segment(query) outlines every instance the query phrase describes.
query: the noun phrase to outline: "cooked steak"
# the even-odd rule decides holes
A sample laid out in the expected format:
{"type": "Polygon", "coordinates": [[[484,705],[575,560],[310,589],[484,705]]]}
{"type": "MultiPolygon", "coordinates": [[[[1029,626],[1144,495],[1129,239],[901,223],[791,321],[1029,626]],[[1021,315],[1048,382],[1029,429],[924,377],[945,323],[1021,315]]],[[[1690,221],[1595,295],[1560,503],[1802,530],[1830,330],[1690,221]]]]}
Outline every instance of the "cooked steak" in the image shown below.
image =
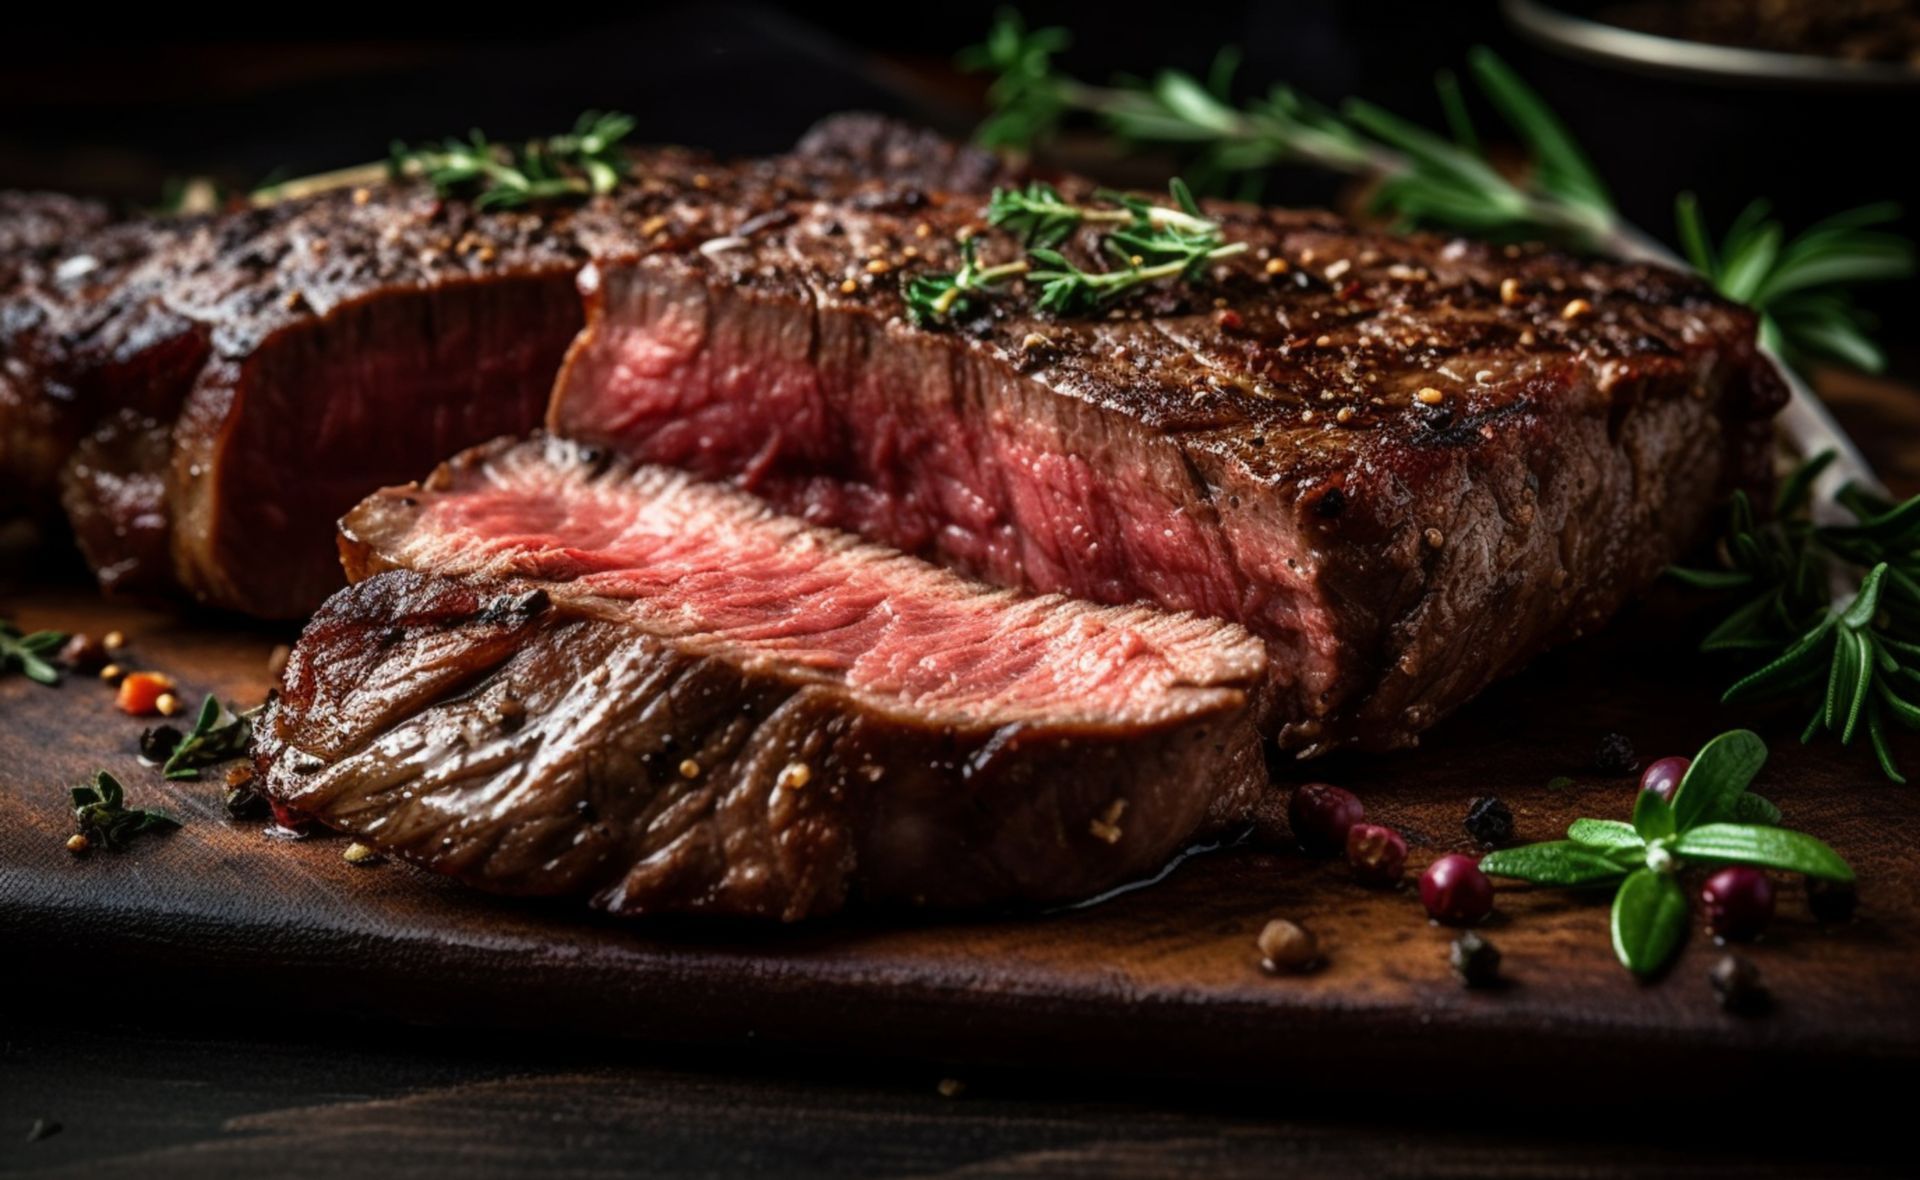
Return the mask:
{"type": "MultiPolygon", "coordinates": [[[[1310,753],[1345,744],[1397,747],[1546,646],[1604,622],[1698,535],[1720,491],[1765,475],[1769,419],[1784,399],[1776,374],[1755,353],[1755,319],[1691,278],[1657,268],[1580,260],[1543,250],[1361,232],[1329,215],[1213,205],[1229,239],[1252,247],[1196,283],[1164,287],[1091,318],[1049,318],[1018,288],[976,300],[976,311],[945,330],[909,323],[900,292],[914,274],[957,267],[957,239],[982,225],[979,198],[937,193],[910,208],[798,202],[792,221],[721,251],[657,254],[584,271],[589,321],[556,388],[549,429],[642,460],[736,481],[789,511],[949,564],[996,583],[1114,603],[1141,600],[1236,620],[1269,643],[1282,744],[1310,753]]],[[[1015,255],[1015,243],[992,231],[979,238],[983,266],[1015,255]]],[[[1102,269],[1090,231],[1063,247],[1085,266],[1102,269]]]]}
{"type": "Polygon", "coordinates": [[[257,209],[202,218],[139,220],[78,237],[0,284],[0,485],[44,503],[56,482],[83,549],[109,589],[180,589],[205,602],[261,616],[293,617],[311,610],[340,579],[330,540],[332,521],[371,489],[412,477],[461,447],[537,426],[561,356],[582,321],[572,277],[586,259],[657,249],[690,251],[713,238],[746,231],[799,195],[837,192],[853,200],[881,200],[910,184],[982,185],[999,174],[993,158],[869,116],[829,122],[793,156],[726,167],[681,148],[638,153],[635,185],[579,208],[484,212],[413,185],[344,189],[257,209]]]}
{"type": "Polygon", "coordinates": [[[1263,646],[1236,625],[1139,605],[1114,607],[988,588],[921,561],[776,513],[749,495],[660,468],[631,468],[556,440],[498,444],[460,456],[424,483],[376,494],[346,520],[343,550],[357,584],[335,596],[307,627],[259,733],[265,785],[272,797],[387,850],[497,892],[575,896],[622,915],[702,910],[792,919],[834,911],[844,903],[944,906],[1078,898],[1152,869],[1206,826],[1243,813],[1265,776],[1248,702],[1265,675],[1263,646]]]}

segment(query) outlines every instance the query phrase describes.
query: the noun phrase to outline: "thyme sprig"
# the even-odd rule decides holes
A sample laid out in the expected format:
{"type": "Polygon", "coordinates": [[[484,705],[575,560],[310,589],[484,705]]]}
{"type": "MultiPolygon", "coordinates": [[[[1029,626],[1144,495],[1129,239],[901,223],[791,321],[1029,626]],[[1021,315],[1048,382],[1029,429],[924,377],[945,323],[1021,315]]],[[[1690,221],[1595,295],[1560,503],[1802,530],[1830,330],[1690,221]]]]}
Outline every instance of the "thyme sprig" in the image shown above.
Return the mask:
{"type": "Polygon", "coordinates": [[[587,111],[580,116],[572,132],[511,145],[492,142],[476,128],[466,140],[448,139],[440,144],[411,147],[397,140],[392,145],[388,171],[393,178],[424,178],[442,194],[473,196],[478,209],[516,207],[550,199],[570,199],[612,192],[627,173],[630,165],[621,144],[634,128],[634,119],[622,113],[587,111]]]}
{"type": "Polygon", "coordinates": [[[169,780],[196,780],[201,769],[245,755],[252,735],[252,713],[228,712],[216,696],[208,695],[193,727],[177,744],[162,766],[163,776],[169,780]]]}
{"type": "Polygon", "coordinates": [[[918,326],[935,326],[974,309],[972,297],[999,283],[1024,275],[1039,288],[1034,306],[1042,312],[1062,316],[1090,314],[1131,289],[1167,279],[1197,280],[1208,263],[1245,252],[1245,242],[1227,243],[1220,222],[1206,217],[1184,182],[1176,177],[1169,185],[1174,205],[1160,206],[1134,195],[1101,190],[1094,195],[1106,205],[1077,204],[1068,201],[1051,186],[1036,181],[1023,190],[995,189],[983,214],[989,225],[1018,235],[1027,252],[1024,259],[989,267],[979,266],[975,237],[961,242],[962,264],[958,272],[918,274],[906,284],[904,294],[909,318],[918,326]],[[1074,263],[1057,249],[1080,225],[1109,224],[1117,226],[1101,239],[1100,250],[1117,264],[1110,270],[1090,271],[1074,263]]]}
{"type": "MultiPolygon", "coordinates": [[[[1373,207],[1409,224],[1437,226],[1499,240],[1540,239],[1629,259],[1676,265],[1678,258],[1621,218],[1596,168],[1546,102],[1495,54],[1481,46],[1469,55],[1468,71],[1477,89],[1527,151],[1527,167],[1514,174],[1490,161],[1470,114],[1466,90],[1451,70],[1436,74],[1436,87],[1448,130],[1442,135],[1357,98],[1335,110],[1282,85],[1245,103],[1231,97],[1238,54],[1222,49],[1204,80],[1177,69],[1103,86],[1072,78],[1053,59],[1071,44],[1071,33],[1061,28],[1028,29],[1017,10],[1001,9],[984,43],[961,52],[962,67],[996,75],[988,96],[993,110],[976,134],[985,144],[1024,149],[1043,143],[1075,116],[1091,116],[1125,144],[1170,147],[1189,158],[1183,166],[1205,190],[1237,186],[1237,196],[1252,199],[1273,165],[1301,164],[1371,181],[1373,207]]],[[[1767,345],[1795,362],[1823,356],[1873,370],[1881,356],[1864,333],[1868,322],[1845,298],[1848,285],[1908,276],[1914,272],[1911,243],[1877,229],[1897,211],[1879,204],[1829,218],[1789,241],[1756,204],[1732,224],[1720,252],[1705,248],[1707,236],[1696,205],[1683,197],[1677,233],[1694,265],[1728,297],[1763,311],[1767,345]]]]}
{"type": "Polygon", "coordinates": [[[1747,789],[1768,756],[1764,742],[1750,731],[1738,730],[1720,735],[1701,748],[1669,800],[1649,790],[1639,794],[1630,822],[1585,818],[1573,821],[1566,839],[1497,850],[1480,859],[1484,873],[1548,885],[1582,888],[1617,886],[1609,929],[1617,959],[1637,976],[1653,975],[1669,962],[1685,938],[1690,905],[1677,873],[1688,863],[1753,865],[1838,881],[1853,881],[1854,871],[1831,847],[1811,836],[1781,827],[1779,809],[1747,789]]]}
{"type": "Polygon", "coordinates": [[[1724,533],[1716,546],[1720,568],[1675,568],[1672,575],[1696,588],[1740,594],[1739,604],[1702,640],[1702,651],[1735,653],[1756,659],[1761,665],[1727,689],[1722,699],[1728,704],[1799,695],[1817,696],[1819,702],[1802,735],[1806,742],[1824,730],[1848,746],[1864,732],[1886,777],[1904,783],[1886,737],[1891,726],[1920,730],[1920,707],[1909,698],[1920,686],[1920,496],[1898,504],[1850,486],[1837,496],[1834,511],[1846,519],[1822,526],[1813,520],[1810,489],[1834,458],[1827,452],[1801,465],[1779,488],[1770,518],[1762,520],[1743,491],[1734,493],[1724,533]]]}
{"type": "Polygon", "coordinates": [[[109,773],[103,770],[96,772],[93,782],[71,788],[71,800],[80,835],[86,837],[88,845],[97,842],[114,851],[120,851],[135,836],[141,833],[173,830],[181,826],[179,821],[162,811],[130,809],[124,805],[124,787],[109,773]]]}
{"type": "Polygon", "coordinates": [[[0,673],[16,669],[35,682],[51,686],[60,683],[60,671],[51,658],[67,640],[67,634],[49,630],[43,630],[24,635],[7,620],[0,619],[0,673]]]}

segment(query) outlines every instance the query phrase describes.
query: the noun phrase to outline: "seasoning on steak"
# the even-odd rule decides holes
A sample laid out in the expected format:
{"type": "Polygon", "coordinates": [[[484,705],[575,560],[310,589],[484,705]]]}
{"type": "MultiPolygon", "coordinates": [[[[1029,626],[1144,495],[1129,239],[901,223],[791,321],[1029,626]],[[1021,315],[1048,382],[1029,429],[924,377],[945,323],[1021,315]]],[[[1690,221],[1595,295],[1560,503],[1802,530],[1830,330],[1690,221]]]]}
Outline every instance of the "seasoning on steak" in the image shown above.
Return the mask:
{"type": "Polygon", "coordinates": [[[346,520],[343,551],[357,584],[335,596],[308,625],[260,731],[265,790],[275,799],[383,849],[496,892],[579,896],[615,914],[709,911],[794,919],[831,912],[846,902],[940,907],[1076,899],[1153,869],[1207,825],[1242,814],[1266,777],[1248,702],[1264,678],[1263,646],[1236,625],[1139,606],[1113,607],[983,587],[939,567],[776,513],[749,495],[660,468],[631,468],[557,440],[486,446],[451,461],[424,484],[385,490],[346,520]]]}
{"type": "Polygon", "coordinates": [[[717,240],[744,239],[780,222],[791,199],[837,193],[866,204],[910,201],[915,184],[985,185],[1001,174],[993,158],[868,115],[828,121],[794,156],[722,167],[699,153],[667,147],[636,154],[637,182],[584,206],[484,212],[416,185],[342,189],[256,209],[204,217],[136,220],[79,236],[10,273],[0,267],[0,486],[16,491],[21,507],[48,502],[56,485],[81,547],[108,589],[185,592],[204,602],[264,617],[294,617],[310,611],[340,580],[330,538],[333,520],[372,489],[413,477],[458,448],[537,426],[561,356],[582,322],[573,276],[588,257],[626,257],[645,250],[689,252],[717,240]]]}
{"type": "MultiPolygon", "coordinates": [[[[1547,646],[1601,624],[1697,536],[1727,486],[1764,478],[1770,419],[1785,392],[1755,348],[1755,319],[1690,277],[1653,267],[1585,261],[1543,250],[1361,232],[1327,214],[1210,205],[1246,254],[1216,264],[1205,282],[1165,286],[1093,318],[1055,320],[1032,313],[1033,291],[998,291],[947,331],[911,325],[899,292],[915,273],[954,270],[961,231],[983,225],[980,199],[937,192],[911,209],[798,202],[793,221],[726,252],[644,256],[583,271],[589,325],[571,352],[548,415],[549,430],[645,461],[735,481],[785,509],[1004,584],[1112,603],[1140,600],[1235,620],[1269,643],[1282,745],[1312,754],[1345,744],[1397,747],[1547,646]]],[[[983,266],[1013,257],[1018,245],[992,231],[979,238],[983,266]]],[[[1066,248],[1097,267],[1090,231],[1066,248]]]]}

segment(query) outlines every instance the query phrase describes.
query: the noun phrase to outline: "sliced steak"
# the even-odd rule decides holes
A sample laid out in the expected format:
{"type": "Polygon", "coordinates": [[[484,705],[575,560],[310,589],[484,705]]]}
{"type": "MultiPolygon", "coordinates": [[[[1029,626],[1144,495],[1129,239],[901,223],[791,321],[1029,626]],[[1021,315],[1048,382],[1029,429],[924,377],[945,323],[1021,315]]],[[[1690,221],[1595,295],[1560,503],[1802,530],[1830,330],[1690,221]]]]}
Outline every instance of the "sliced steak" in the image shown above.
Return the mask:
{"type": "MultiPolygon", "coordinates": [[[[734,480],[786,509],[1005,584],[1113,603],[1141,600],[1236,620],[1269,643],[1282,744],[1310,753],[1345,744],[1397,747],[1546,646],[1603,623],[1696,537],[1727,486],[1765,477],[1769,419],[1784,399],[1776,374],[1756,355],[1754,318],[1693,279],[1657,268],[1585,261],[1541,250],[1361,232],[1328,215],[1215,205],[1228,238],[1252,247],[1199,282],[1152,290],[1093,318],[1058,320],[1032,314],[1033,292],[998,292],[948,331],[911,325],[900,289],[914,274],[956,267],[958,237],[982,224],[978,198],[940,193],[910,208],[800,202],[792,222],[729,251],[600,262],[581,275],[590,318],[555,391],[548,428],[638,459],[734,480]]],[[[1015,243],[994,232],[980,238],[983,264],[1014,256],[1015,243]]],[[[1094,241],[1084,234],[1066,248],[1096,269],[1094,241]]]]}
{"type": "Polygon", "coordinates": [[[357,584],[335,596],[307,627],[260,733],[265,788],[277,800],[416,862],[498,892],[582,897],[617,914],[707,911],[796,919],[845,904],[954,906],[1077,899],[1152,869],[1208,825],[1244,814],[1265,776],[1248,702],[1264,681],[1263,646],[1236,625],[1139,606],[1113,607],[987,588],[915,559],[778,514],[751,496],[659,468],[631,468],[555,440],[488,446],[455,459],[425,483],[379,493],[349,515],[343,548],[357,584]]]}
{"type": "Polygon", "coordinates": [[[306,614],[341,580],[330,541],[333,520],[372,489],[412,477],[459,448],[538,425],[560,359],[582,322],[573,276],[589,257],[630,257],[653,249],[688,253],[715,241],[743,240],[785,220],[788,201],[831,193],[874,204],[911,203],[913,185],[982,184],[1002,175],[993,158],[866,115],[830,121],[794,156],[723,167],[699,153],[666,147],[635,154],[636,182],[584,206],[484,212],[413,185],[344,189],[220,216],[132,221],[73,238],[0,284],[0,481],[24,503],[49,501],[56,483],[84,550],[110,589],[179,590],[214,605],[272,618],[306,614]],[[129,413],[169,440],[162,467],[126,471],[99,456],[126,457],[129,413]]]}

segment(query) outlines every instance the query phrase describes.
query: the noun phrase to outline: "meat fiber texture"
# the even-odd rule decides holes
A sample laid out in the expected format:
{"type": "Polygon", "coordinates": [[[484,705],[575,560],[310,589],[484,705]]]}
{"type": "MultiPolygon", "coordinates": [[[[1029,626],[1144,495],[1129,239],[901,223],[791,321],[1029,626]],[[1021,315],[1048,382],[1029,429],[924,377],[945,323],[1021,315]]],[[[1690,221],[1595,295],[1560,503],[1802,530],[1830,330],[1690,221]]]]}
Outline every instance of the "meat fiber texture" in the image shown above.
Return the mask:
{"type": "Polygon", "coordinates": [[[302,617],[340,583],[330,528],[341,513],[375,488],[414,477],[459,448],[538,425],[561,356],[582,322],[573,277],[587,259],[655,248],[688,249],[805,194],[858,198],[909,184],[980,188],[999,174],[993,158],[869,116],[837,119],[790,157],[724,166],[698,153],[669,147],[635,153],[636,182],[584,205],[484,212],[419,186],[376,184],[210,216],[137,219],[106,226],[100,208],[45,195],[0,194],[0,511],[46,514],[58,497],[82,551],[108,590],[181,595],[259,617],[302,617]],[[661,234],[667,223],[711,227],[693,242],[661,234]]]}
{"type": "Polygon", "coordinates": [[[295,647],[280,694],[260,726],[263,781],[273,798],[394,853],[496,892],[582,897],[615,914],[706,912],[797,919],[847,904],[942,907],[1075,900],[1150,871],[1202,832],[1245,815],[1265,779],[1253,703],[1265,683],[1265,648],[1234,624],[1137,605],[1114,607],[990,588],[913,558],[778,513],[749,495],[660,468],[634,468],[554,439],[492,445],[458,457],[425,482],[372,496],[344,521],[342,549],[356,585],[330,599],[295,647]]]}
{"type": "MultiPolygon", "coordinates": [[[[588,318],[554,393],[548,429],[635,458],[737,483],[788,510],[1007,585],[1113,603],[1139,601],[1236,620],[1269,645],[1274,728],[1282,745],[1309,755],[1345,745],[1397,748],[1545,648],[1601,625],[1695,540],[1729,487],[1765,481],[1770,425],[1785,391],[1755,347],[1754,316],[1676,271],[1574,258],[1538,248],[1363,232],[1328,214],[1211,204],[1227,239],[1250,247],[1192,282],[1160,286],[1085,318],[1042,316],[1020,284],[978,297],[952,324],[914,325],[901,294],[914,275],[955,269],[960,239],[972,232],[984,266],[1017,256],[1018,242],[985,226],[978,196],[933,192],[892,204],[795,201],[787,218],[731,233],[723,249],[668,251],[598,262],[581,273],[588,318]]],[[[1084,266],[1103,269],[1091,230],[1064,245],[1084,266]]],[[[1069,197],[1089,196],[1090,184],[1063,177],[1069,197]]],[[[669,237],[707,231],[670,223],[669,237]]]]}

